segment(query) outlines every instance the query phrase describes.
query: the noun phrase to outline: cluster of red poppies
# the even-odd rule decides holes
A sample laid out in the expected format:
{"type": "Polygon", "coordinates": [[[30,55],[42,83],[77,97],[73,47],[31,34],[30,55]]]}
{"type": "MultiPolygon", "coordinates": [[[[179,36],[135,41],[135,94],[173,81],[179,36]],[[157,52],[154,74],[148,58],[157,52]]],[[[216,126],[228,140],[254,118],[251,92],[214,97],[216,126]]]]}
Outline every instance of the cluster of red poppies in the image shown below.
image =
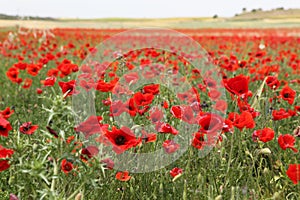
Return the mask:
{"type": "MultiPolygon", "coordinates": [[[[108,117],[101,113],[89,117],[75,127],[75,131],[83,133],[86,138],[98,134],[95,140],[100,143],[112,146],[112,150],[117,154],[121,154],[132,149],[148,143],[157,141],[157,134],[168,135],[162,143],[162,147],[167,154],[172,154],[182,147],[172,138],[182,134],[171,121],[177,121],[192,124],[196,124],[200,127],[197,132],[192,133],[191,146],[201,150],[206,145],[213,145],[222,141],[222,133],[235,133],[235,128],[241,131],[251,129],[253,141],[270,142],[277,136],[278,145],[282,150],[290,149],[294,152],[298,152],[296,141],[298,136],[291,134],[279,134],[271,127],[258,127],[256,119],[261,116],[261,112],[252,102],[259,101],[262,94],[268,93],[271,120],[278,121],[299,116],[300,107],[295,100],[298,93],[295,88],[299,87],[300,79],[292,78],[300,74],[300,60],[296,52],[286,49],[290,44],[299,42],[298,37],[287,36],[288,30],[283,30],[277,35],[270,30],[263,31],[251,30],[261,36],[245,34],[241,31],[225,30],[215,30],[225,35],[216,36],[205,31],[185,31],[207,49],[212,61],[220,70],[219,74],[222,78],[221,83],[211,77],[209,72],[203,75],[199,69],[189,69],[189,62],[182,57],[174,58],[176,54],[163,52],[150,49],[133,51],[125,55],[123,61],[118,60],[110,63],[109,67],[102,67],[107,63],[97,63],[95,68],[85,65],[78,67],[79,61],[84,59],[88,53],[96,53],[93,41],[100,41],[121,30],[107,30],[100,33],[94,30],[87,30],[82,33],[76,30],[63,30],[57,29],[52,31],[56,38],[47,37],[43,42],[39,42],[30,35],[20,36],[17,42],[12,41],[0,42],[1,54],[6,57],[16,59],[18,61],[8,68],[6,75],[11,82],[20,85],[25,89],[35,87],[37,94],[42,94],[46,87],[60,87],[64,98],[80,94],[82,89],[87,92],[94,90],[100,93],[102,106],[108,111],[108,117]],[[174,103],[174,99],[161,99],[163,88],[158,84],[149,84],[139,87],[139,91],[132,91],[119,83],[121,78],[124,78],[126,85],[136,85],[140,79],[150,79],[159,75],[161,70],[166,70],[157,65],[153,65],[158,62],[164,63],[174,75],[184,68],[186,75],[173,81],[174,85],[184,81],[197,82],[189,90],[177,93],[175,97],[186,104],[174,103]],[[156,133],[143,131],[138,138],[130,128],[126,126],[118,127],[109,123],[109,117],[117,118],[122,115],[128,115],[132,118],[142,118],[154,124],[156,133]],[[127,101],[115,100],[108,97],[107,93],[115,95],[129,95],[127,101]],[[230,103],[222,98],[221,90],[223,86],[231,96],[230,103]],[[276,56],[272,55],[264,48],[270,48],[281,47],[276,56]],[[238,111],[229,110],[227,118],[220,115],[225,114],[230,104],[237,105],[238,111]],[[245,45],[250,40],[251,46],[242,58],[245,45]],[[118,75],[121,63],[128,73],[118,75]],[[204,102],[200,96],[206,91],[209,102],[204,102]],[[258,82],[262,89],[252,89],[250,85],[258,82]],[[142,75],[134,71],[139,66],[141,66],[142,75]],[[81,73],[76,80],[71,76],[78,72],[81,73]],[[236,46],[232,53],[229,47],[232,43],[236,46]],[[205,108],[215,109],[216,113],[211,112],[205,108]],[[77,43],[75,41],[85,41],[85,44],[77,43]],[[218,45],[215,51],[213,43],[218,45]],[[259,45],[264,40],[265,44],[259,45]]],[[[6,137],[9,131],[14,130],[7,120],[14,111],[7,108],[0,113],[0,135],[6,137]]],[[[75,151],[80,149],[80,158],[86,162],[98,154],[100,150],[95,146],[88,146],[83,148],[81,143],[77,141],[75,151]]],[[[8,158],[12,157],[13,151],[0,146],[0,171],[9,168],[8,158]]],[[[295,184],[300,180],[300,164],[290,164],[286,174],[295,184]]],[[[30,122],[25,122],[19,126],[19,131],[24,134],[31,135],[37,130],[38,125],[34,125],[30,122]]],[[[61,170],[67,174],[74,169],[73,162],[64,158],[61,163],[61,170]]],[[[129,172],[125,171],[116,173],[116,178],[123,181],[130,180],[129,172]]],[[[173,178],[184,172],[179,168],[174,168],[170,173],[173,178]]],[[[114,165],[113,160],[107,158],[102,160],[110,170],[114,165]]],[[[57,137],[60,136],[48,126],[48,131],[57,137]]],[[[192,58],[195,52],[193,52],[184,56],[192,58]]],[[[75,137],[68,137],[69,144],[75,137]]],[[[106,53],[113,53],[109,48],[106,53]]]]}
{"type": "MultiPolygon", "coordinates": [[[[10,117],[14,112],[14,110],[11,110],[8,106],[7,108],[1,111],[0,112],[0,136],[7,137],[9,136],[9,132],[13,129],[9,121],[8,120],[10,117]]],[[[12,149],[7,149],[3,147],[0,144],[0,172],[9,168],[10,167],[8,158],[10,158],[14,152],[14,150],[12,149]]],[[[32,125],[32,123],[30,122],[25,122],[19,127],[19,131],[23,134],[31,135],[32,134],[37,130],[38,126],[39,125],[32,125]]]]}

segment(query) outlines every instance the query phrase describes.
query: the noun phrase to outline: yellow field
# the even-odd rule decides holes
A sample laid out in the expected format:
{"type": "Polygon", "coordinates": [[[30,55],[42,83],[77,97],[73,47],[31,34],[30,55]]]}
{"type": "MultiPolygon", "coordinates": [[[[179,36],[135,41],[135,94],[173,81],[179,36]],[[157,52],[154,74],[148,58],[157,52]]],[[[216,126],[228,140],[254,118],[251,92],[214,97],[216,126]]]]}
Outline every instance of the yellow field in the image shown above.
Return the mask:
{"type": "Polygon", "coordinates": [[[254,28],[261,27],[259,28],[282,27],[300,27],[300,18],[294,18],[252,19],[245,20],[245,19],[221,18],[214,19],[210,18],[177,18],[155,19],[117,19],[114,18],[110,19],[102,19],[84,20],[66,19],[62,19],[57,21],[27,20],[0,20],[0,27],[9,27],[20,26],[30,28],[39,28],[43,29],[54,28],[125,28],[148,27],[154,27],[177,28],[243,28],[254,28]]]}

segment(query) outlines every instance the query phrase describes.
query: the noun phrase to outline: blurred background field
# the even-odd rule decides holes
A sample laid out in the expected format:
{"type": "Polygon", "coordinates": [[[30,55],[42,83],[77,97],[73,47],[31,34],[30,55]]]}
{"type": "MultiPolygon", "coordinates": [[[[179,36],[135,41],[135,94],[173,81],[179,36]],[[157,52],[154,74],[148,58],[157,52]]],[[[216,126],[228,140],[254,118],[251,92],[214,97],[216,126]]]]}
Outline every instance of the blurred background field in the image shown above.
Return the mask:
{"type": "Polygon", "coordinates": [[[289,9],[285,10],[281,8],[277,8],[269,11],[258,10],[245,11],[232,17],[218,17],[217,15],[210,17],[188,18],[110,18],[88,19],[58,18],[25,17],[12,16],[8,15],[0,15],[0,28],[20,26],[28,28],[84,28],[107,29],[124,28],[151,27],[160,27],[171,28],[188,29],[211,28],[285,28],[300,27],[300,9],[289,9]]]}

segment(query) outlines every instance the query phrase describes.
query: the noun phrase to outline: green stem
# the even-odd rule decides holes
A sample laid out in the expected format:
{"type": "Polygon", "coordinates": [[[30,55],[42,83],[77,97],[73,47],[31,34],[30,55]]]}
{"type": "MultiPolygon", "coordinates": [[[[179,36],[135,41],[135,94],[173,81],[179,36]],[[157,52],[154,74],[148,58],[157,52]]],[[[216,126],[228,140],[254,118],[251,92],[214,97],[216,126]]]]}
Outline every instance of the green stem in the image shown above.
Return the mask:
{"type": "Polygon", "coordinates": [[[230,146],[231,144],[230,148],[230,152],[228,162],[226,173],[228,174],[229,170],[230,170],[230,166],[232,158],[233,151],[234,137],[235,134],[233,132],[231,139],[230,146]]]}
{"type": "Polygon", "coordinates": [[[53,172],[53,176],[51,185],[51,189],[50,189],[53,194],[55,190],[55,188],[56,181],[55,180],[58,173],[58,171],[57,164],[55,159],[53,159],[53,163],[54,167],[53,172]]]}

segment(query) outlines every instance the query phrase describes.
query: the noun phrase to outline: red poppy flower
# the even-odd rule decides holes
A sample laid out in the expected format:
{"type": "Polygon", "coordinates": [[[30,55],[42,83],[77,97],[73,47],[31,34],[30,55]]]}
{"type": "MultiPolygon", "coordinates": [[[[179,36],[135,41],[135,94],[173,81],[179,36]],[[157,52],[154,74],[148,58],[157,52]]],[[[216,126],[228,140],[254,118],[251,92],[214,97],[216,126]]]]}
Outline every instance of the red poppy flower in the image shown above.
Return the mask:
{"type": "Polygon", "coordinates": [[[195,101],[197,102],[192,102],[194,103],[190,104],[190,106],[195,113],[200,113],[202,111],[202,107],[201,109],[202,105],[199,103],[201,102],[195,101]]]}
{"type": "Polygon", "coordinates": [[[166,101],[163,102],[163,106],[166,110],[169,106],[167,101],[166,101]]]}
{"type": "Polygon", "coordinates": [[[40,88],[37,88],[36,91],[37,94],[42,94],[43,92],[44,91],[40,88]]]}
{"type": "Polygon", "coordinates": [[[110,111],[112,116],[119,116],[124,112],[125,108],[124,103],[123,105],[122,101],[118,100],[119,101],[113,101],[111,104],[110,111]]]}
{"type": "Polygon", "coordinates": [[[163,117],[163,112],[158,108],[156,107],[150,110],[150,115],[149,115],[152,122],[155,123],[160,121],[163,117]]]}
{"type": "Polygon", "coordinates": [[[80,132],[84,133],[85,137],[87,138],[94,134],[103,132],[102,131],[100,122],[102,119],[102,117],[100,116],[90,116],[88,119],[81,123],[76,127],[74,128],[76,132],[80,132]]]}
{"type": "Polygon", "coordinates": [[[97,83],[96,90],[98,90],[102,92],[111,92],[114,88],[117,82],[118,82],[118,78],[113,79],[112,81],[108,82],[108,83],[102,80],[99,80],[97,83]]]}
{"type": "Polygon", "coordinates": [[[182,101],[186,102],[190,102],[190,99],[194,99],[194,93],[196,93],[192,90],[188,90],[190,91],[187,91],[183,93],[177,93],[177,97],[182,101]]]}
{"type": "Polygon", "coordinates": [[[155,142],[157,138],[157,135],[154,133],[147,133],[147,132],[143,130],[141,131],[142,133],[142,138],[145,142],[146,143],[155,142]]]}
{"type": "Polygon", "coordinates": [[[270,141],[274,138],[274,134],[275,134],[273,129],[269,128],[265,128],[263,129],[254,131],[252,137],[255,142],[257,139],[257,138],[261,141],[265,143],[266,142],[270,141]]]}
{"type": "Polygon", "coordinates": [[[175,117],[179,119],[183,118],[182,117],[182,107],[180,106],[172,106],[170,110],[171,114],[175,117]]]}
{"type": "Polygon", "coordinates": [[[240,95],[247,94],[248,92],[249,77],[241,74],[241,75],[235,77],[228,80],[226,78],[224,81],[224,85],[227,90],[231,93],[239,96],[240,95]]]}
{"type": "Polygon", "coordinates": [[[60,77],[62,78],[69,75],[74,69],[74,73],[77,69],[78,71],[78,66],[76,64],[72,64],[70,61],[65,59],[62,63],[57,66],[57,68],[60,72],[60,77]]]}
{"type": "Polygon", "coordinates": [[[61,88],[62,92],[64,94],[64,98],[65,97],[73,95],[80,93],[79,92],[75,90],[76,85],[75,87],[76,81],[74,80],[72,80],[68,82],[60,82],[58,83],[61,88]]]}
{"type": "Polygon", "coordinates": [[[247,111],[250,113],[251,113],[252,117],[255,118],[261,114],[253,109],[255,108],[252,108],[250,104],[249,104],[245,101],[238,99],[238,105],[240,112],[247,111]]]}
{"type": "Polygon", "coordinates": [[[47,77],[44,81],[40,81],[42,82],[44,86],[53,86],[54,85],[56,81],[56,77],[54,76],[50,76],[52,77],[47,77]]]}
{"type": "Polygon", "coordinates": [[[14,151],[11,149],[7,149],[3,147],[0,145],[0,159],[7,158],[11,157],[13,155],[14,151]]]}
{"type": "Polygon", "coordinates": [[[208,97],[209,96],[211,100],[216,100],[220,98],[221,94],[221,92],[215,89],[210,89],[208,93],[208,97]]]}
{"type": "Polygon", "coordinates": [[[280,86],[280,82],[278,81],[277,77],[273,76],[268,76],[266,80],[266,83],[270,88],[274,90],[278,88],[280,86]]]}
{"type": "Polygon", "coordinates": [[[215,109],[222,112],[222,113],[226,113],[225,112],[227,109],[228,105],[226,101],[222,100],[218,100],[217,102],[216,100],[216,104],[212,107],[215,109]]]}
{"type": "Polygon", "coordinates": [[[114,127],[113,126],[112,131],[107,131],[105,135],[108,140],[109,140],[113,147],[113,150],[118,154],[122,153],[128,149],[134,147],[135,147],[141,143],[141,139],[140,138],[136,138],[134,134],[132,132],[128,127],[123,127],[120,129],[116,129],[118,128],[114,127]]]}
{"type": "Polygon", "coordinates": [[[10,67],[6,73],[7,78],[9,78],[12,82],[16,83],[20,83],[20,81],[18,77],[19,71],[17,68],[13,67],[11,67],[11,69],[10,67]]]}
{"type": "Polygon", "coordinates": [[[143,89],[144,93],[150,93],[154,95],[158,94],[159,93],[160,85],[158,84],[154,84],[145,86],[144,87],[143,89]]]}
{"type": "Polygon", "coordinates": [[[59,70],[57,69],[49,69],[47,73],[47,76],[50,77],[54,76],[57,77],[59,72],[59,70]]]}
{"type": "Polygon", "coordinates": [[[232,131],[233,127],[233,124],[231,120],[227,119],[225,119],[222,131],[224,133],[229,133],[227,132],[233,133],[233,129],[232,131]]]}
{"type": "Polygon", "coordinates": [[[7,160],[0,160],[0,172],[5,170],[9,168],[10,166],[9,161],[7,160]]]}
{"type": "Polygon", "coordinates": [[[207,87],[212,88],[216,88],[217,87],[217,83],[214,79],[210,78],[205,78],[204,82],[207,87]]]}
{"type": "Polygon", "coordinates": [[[288,112],[291,117],[297,116],[297,112],[293,110],[289,109],[288,112]]]}
{"type": "Polygon", "coordinates": [[[30,125],[33,123],[29,122],[26,122],[24,123],[20,126],[19,131],[24,134],[30,135],[32,134],[38,129],[38,125],[30,125]]]}
{"type": "Polygon", "coordinates": [[[299,151],[294,147],[296,141],[294,137],[295,136],[293,136],[289,134],[284,134],[286,135],[280,135],[278,138],[278,143],[280,147],[284,150],[286,150],[288,148],[292,149],[295,153],[299,151]]]}
{"type": "Polygon", "coordinates": [[[33,76],[37,76],[41,67],[39,65],[35,64],[30,64],[27,66],[27,70],[28,74],[29,74],[33,76]]]}
{"type": "Polygon", "coordinates": [[[224,119],[220,116],[216,114],[211,113],[207,113],[200,117],[199,121],[199,125],[202,127],[199,130],[204,133],[215,133],[221,130],[222,130],[223,126],[224,119]]]}
{"type": "Polygon", "coordinates": [[[182,115],[182,120],[190,124],[197,123],[196,118],[195,120],[193,109],[192,110],[191,106],[183,106],[182,115]]]}
{"type": "Polygon", "coordinates": [[[14,112],[14,110],[11,110],[10,107],[6,107],[4,110],[0,111],[0,118],[3,117],[4,119],[8,119],[14,112]]]}
{"type": "Polygon", "coordinates": [[[125,172],[117,172],[116,175],[116,179],[120,180],[121,181],[126,181],[130,180],[131,176],[129,176],[129,172],[127,171],[123,171],[125,172]]]}
{"type": "Polygon", "coordinates": [[[297,184],[300,180],[300,164],[290,164],[288,170],[286,172],[287,176],[291,179],[289,180],[292,180],[294,184],[297,184]]]}
{"type": "Polygon", "coordinates": [[[180,145],[176,143],[172,140],[167,140],[163,142],[163,147],[166,153],[170,154],[173,153],[179,149],[180,145]]]}
{"type": "Polygon", "coordinates": [[[32,83],[32,79],[28,78],[27,77],[24,81],[22,88],[27,89],[31,87],[32,83]]]}
{"type": "Polygon", "coordinates": [[[94,83],[93,79],[89,79],[87,80],[82,79],[79,83],[80,87],[84,88],[86,91],[90,91],[91,89],[95,88],[96,84],[94,83]]]}
{"type": "Polygon", "coordinates": [[[0,144],[0,172],[5,170],[9,168],[10,166],[9,161],[6,159],[9,158],[13,155],[14,151],[11,149],[7,149],[3,147],[0,144]]]}
{"type": "Polygon", "coordinates": [[[244,68],[247,64],[247,61],[243,60],[241,61],[239,61],[239,66],[240,68],[244,68]]]}
{"type": "Polygon", "coordinates": [[[107,158],[100,161],[103,163],[105,163],[105,167],[108,169],[112,170],[114,166],[114,164],[113,160],[109,159],[111,158],[107,158]]]}
{"type": "Polygon", "coordinates": [[[273,110],[272,112],[273,120],[280,120],[290,117],[290,114],[287,112],[282,108],[279,109],[281,110],[273,110]]]}
{"type": "Polygon", "coordinates": [[[174,179],[177,175],[178,176],[183,173],[183,169],[176,167],[171,170],[170,169],[170,174],[174,179]]]}
{"type": "Polygon", "coordinates": [[[12,131],[12,127],[9,122],[5,119],[1,117],[0,118],[0,136],[8,137],[8,133],[11,129],[12,131]]]}
{"type": "Polygon", "coordinates": [[[169,124],[167,123],[157,123],[156,128],[157,131],[161,133],[169,133],[173,135],[177,135],[178,134],[178,130],[177,130],[169,124]]]}
{"type": "Polygon", "coordinates": [[[61,163],[61,170],[66,174],[67,174],[71,171],[73,170],[73,163],[68,161],[65,159],[63,159],[61,163]]]}
{"type": "Polygon", "coordinates": [[[78,72],[79,70],[79,69],[78,65],[74,64],[71,64],[72,73],[73,72],[78,72]]]}
{"type": "Polygon", "coordinates": [[[99,149],[95,146],[91,145],[92,146],[89,146],[85,148],[82,149],[81,152],[80,158],[85,162],[89,161],[87,160],[90,159],[95,156],[99,153],[99,149]]]}
{"type": "Polygon", "coordinates": [[[108,106],[112,105],[112,103],[110,99],[111,98],[107,98],[107,99],[102,100],[103,105],[108,106]]]}
{"type": "Polygon", "coordinates": [[[255,121],[253,119],[252,114],[247,111],[243,111],[235,120],[233,124],[233,125],[241,130],[244,128],[248,128],[250,129],[255,127],[255,121]]]}
{"type": "Polygon", "coordinates": [[[194,137],[192,141],[192,146],[198,149],[202,149],[205,144],[205,139],[206,141],[205,137],[205,133],[201,132],[202,133],[198,132],[194,134],[193,133],[194,137]]]}
{"type": "Polygon", "coordinates": [[[293,104],[296,94],[297,93],[293,90],[287,85],[283,88],[282,89],[280,93],[281,98],[286,101],[291,105],[293,104]]]}
{"type": "Polygon", "coordinates": [[[134,84],[138,81],[139,77],[138,73],[137,72],[134,72],[126,74],[124,76],[125,81],[129,84],[134,84]]]}
{"type": "Polygon", "coordinates": [[[143,106],[151,104],[153,99],[154,99],[154,97],[152,93],[141,94],[143,93],[140,92],[138,92],[133,95],[134,102],[135,102],[137,106],[143,106]]]}
{"type": "Polygon", "coordinates": [[[14,64],[14,68],[15,67],[21,70],[25,70],[27,67],[27,63],[17,62],[19,63],[14,64]]]}
{"type": "Polygon", "coordinates": [[[127,85],[122,85],[122,84],[118,82],[114,87],[111,92],[118,97],[120,97],[124,95],[129,96],[130,96],[134,93],[129,89],[129,86],[127,85]]]}
{"type": "Polygon", "coordinates": [[[126,112],[128,112],[130,115],[131,116],[133,117],[136,116],[136,115],[138,111],[138,110],[135,103],[134,104],[134,99],[132,98],[131,97],[125,105],[124,105],[126,112]]]}

